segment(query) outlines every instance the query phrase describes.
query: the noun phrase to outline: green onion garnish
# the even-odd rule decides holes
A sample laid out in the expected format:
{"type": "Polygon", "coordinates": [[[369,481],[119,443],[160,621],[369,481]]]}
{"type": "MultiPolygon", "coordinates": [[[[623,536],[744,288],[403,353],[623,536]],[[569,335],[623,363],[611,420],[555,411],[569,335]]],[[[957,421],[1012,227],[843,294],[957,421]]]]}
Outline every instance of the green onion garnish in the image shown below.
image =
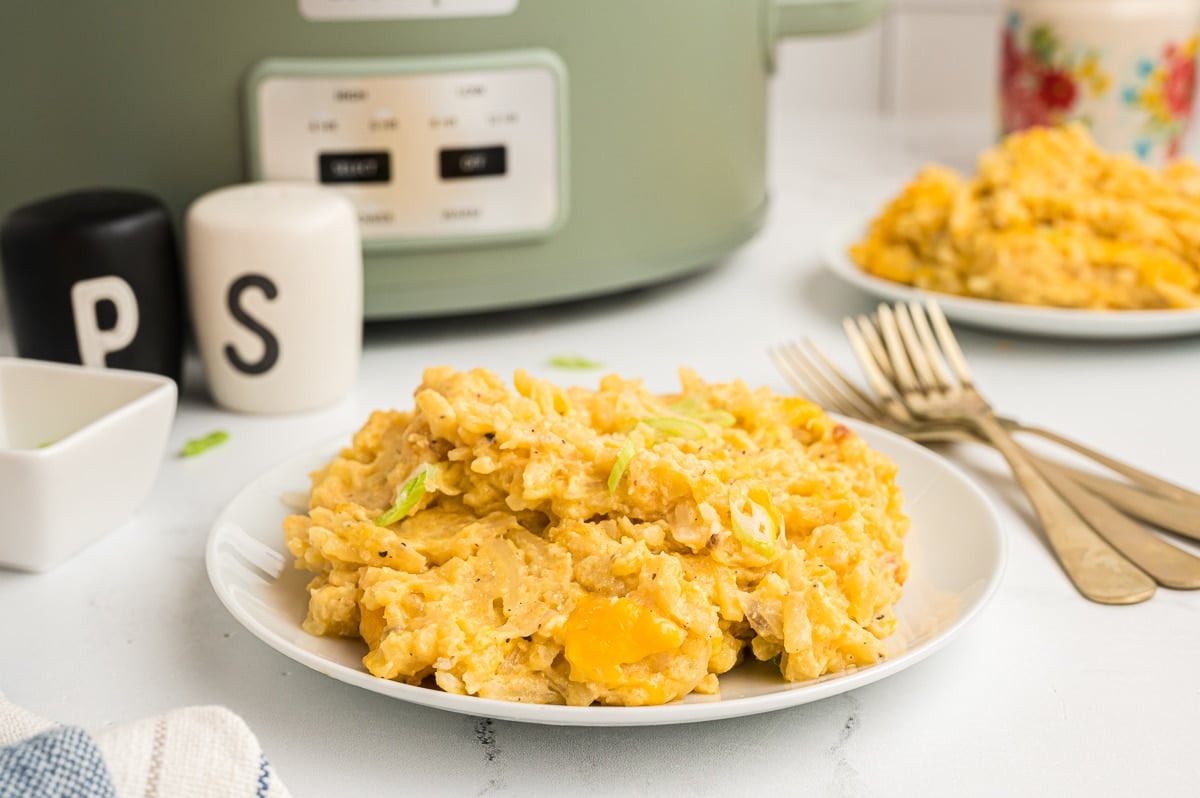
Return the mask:
{"type": "Polygon", "coordinates": [[[668,406],[669,411],[683,415],[694,416],[702,411],[702,403],[700,397],[692,395],[675,402],[668,406]]]}
{"type": "Polygon", "coordinates": [[[733,426],[736,422],[736,418],[731,412],[724,410],[718,409],[703,412],[699,414],[698,418],[703,421],[723,427],[728,427],[733,426]]]}
{"type": "Polygon", "coordinates": [[[777,543],[783,531],[783,520],[774,506],[768,491],[760,487],[747,488],[735,487],[730,494],[730,512],[732,529],[738,540],[759,554],[769,559],[774,559],[779,553],[777,543]]]}
{"type": "Polygon", "coordinates": [[[183,458],[196,456],[229,440],[229,433],[223,430],[217,430],[202,437],[191,439],[186,442],[178,455],[183,458]]]}
{"type": "Polygon", "coordinates": [[[629,464],[635,453],[635,447],[632,440],[627,440],[620,451],[608,478],[608,488],[610,493],[614,493],[629,464]]]}
{"type": "Polygon", "coordinates": [[[597,369],[604,367],[602,363],[574,355],[562,355],[549,358],[549,366],[562,369],[584,370],[597,369]]]}
{"type": "Polygon", "coordinates": [[[680,400],[668,406],[668,410],[677,414],[698,419],[707,423],[711,423],[724,427],[732,426],[737,422],[733,414],[725,410],[718,409],[714,410],[707,410],[702,397],[693,395],[680,400]]]}
{"type": "Polygon", "coordinates": [[[707,437],[707,432],[701,424],[684,419],[665,417],[642,418],[642,422],[656,431],[666,436],[683,438],[689,440],[698,440],[707,437]]]}
{"type": "Polygon", "coordinates": [[[425,484],[428,469],[423,468],[418,474],[409,480],[398,490],[396,502],[390,508],[375,519],[375,525],[383,527],[390,526],[408,515],[423,497],[426,491],[425,484]]]}

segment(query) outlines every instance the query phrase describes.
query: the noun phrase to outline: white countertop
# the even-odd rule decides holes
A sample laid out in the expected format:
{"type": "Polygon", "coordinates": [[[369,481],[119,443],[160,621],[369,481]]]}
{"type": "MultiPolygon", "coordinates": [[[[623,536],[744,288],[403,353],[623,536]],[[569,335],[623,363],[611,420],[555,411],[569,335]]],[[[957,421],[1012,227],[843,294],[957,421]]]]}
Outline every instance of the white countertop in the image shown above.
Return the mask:
{"type": "MultiPolygon", "coordinates": [[[[787,390],[765,353],[768,345],[807,335],[848,365],[853,364],[838,325],[843,314],[868,310],[874,301],[825,273],[817,257],[823,233],[848,214],[870,207],[929,157],[961,162],[988,140],[985,125],[949,122],[902,126],[865,118],[811,116],[784,107],[773,117],[771,214],[764,232],[725,264],[674,284],[586,303],[477,318],[369,326],[361,378],[351,398],[331,410],[304,416],[257,418],[228,415],[209,404],[197,379],[183,398],[170,445],[224,427],[229,443],[192,460],[166,459],[151,499],[133,520],[50,574],[0,573],[0,691],[40,715],[94,729],[191,704],[223,703],[245,718],[294,795],[532,795],[552,792],[600,795],[814,794],[835,795],[1196,795],[1192,763],[1200,740],[1200,595],[1162,590],[1150,602],[1128,608],[1093,605],[1077,595],[1028,524],[1029,515],[995,455],[972,451],[967,468],[997,505],[1009,543],[1009,566],[995,599],[950,645],[910,669],[848,694],[765,715],[685,726],[620,729],[559,728],[491,721],[412,706],[331,680],[278,654],[240,627],[219,603],[206,578],[202,551],[213,518],[243,484],[293,453],[355,428],[374,407],[406,405],[425,365],[486,366],[507,377],[519,366],[560,381],[594,382],[592,373],[554,371],[544,364],[552,354],[578,353],[667,391],[680,364],[694,367],[708,380],[738,379],[787,390]]],[[[1002,411],[1059,430],[1189,486],[1200,486],[1197,338],[1130,343],[1086,343],[1010,337],[960,329],[963,344],[984,392],[1002,411]]]]}

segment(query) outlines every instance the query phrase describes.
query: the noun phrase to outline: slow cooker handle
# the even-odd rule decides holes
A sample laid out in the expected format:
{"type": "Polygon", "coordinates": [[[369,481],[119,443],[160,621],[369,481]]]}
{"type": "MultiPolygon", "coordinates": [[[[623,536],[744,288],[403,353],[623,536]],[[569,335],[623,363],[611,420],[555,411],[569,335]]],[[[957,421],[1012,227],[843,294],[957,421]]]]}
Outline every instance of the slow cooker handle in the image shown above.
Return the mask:
{"type": "Polygon", "coordinates": [[[775,36],[781,37],[845,32],[867,26],[880,17],[888,0],[772,0],[775,11],[775,36]]]}

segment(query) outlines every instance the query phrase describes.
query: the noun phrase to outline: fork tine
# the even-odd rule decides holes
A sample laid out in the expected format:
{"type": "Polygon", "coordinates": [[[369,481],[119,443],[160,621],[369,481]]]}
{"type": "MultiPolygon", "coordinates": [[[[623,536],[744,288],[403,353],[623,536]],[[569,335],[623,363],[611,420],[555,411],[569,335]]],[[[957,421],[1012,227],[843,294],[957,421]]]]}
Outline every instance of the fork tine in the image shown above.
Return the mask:
{"type": "Polygon", "coordinates": [[[784,344],[768,350],[769,355],[780,372],[801,396],[823,406],[829,406],[828,398],[807,379],[789,351],[795,344],[784,344]]]}
{"type": "Polygon", "coordinates": [[[939,305],[934,300],[928,300],[925,304],[925,310],[936,333],[942,349],[951,367],[965,386],[973,386],[973,379],[962,352],[952,331],[939,305]]]}
{"type": "Polygon", "coordinates": [[[823,407],[857,418],[864,419],[870,415],[870,411],[862,408],[851,398],[829,381],[813,363],[808,355],[796,343],[788,343],[771,350],[777,366],[794,385],[823,407]]]}
{"type": "Polygon", "coordinates": [[[936,375],[937,380],[946,388],[952,387],[955,381],[944,361],[941,350],[930,327],[928,320],[919,303],[912,301],[909,305],[910,315],[925,351],[929,359],[930,364],[936,375]]]}
{"type": "Polygon", "coordinates": [[[931,388],[946,388],[950,386],[940,383],[930,362],[928,354],[917,334],[907,305],[898,303],[895,307],[894,311],[900,335],[911,363],[921,384],[931,388]]]}
{"type": "Polygon", "coordinates": [[[843,410],[846,414],[865,420],[872,420],[878,418],[881,411],[874,401],[857,387],[830,362],[811,340],[805,339],[805,343],[814,355],[798,349],[798,353],[804,360],[814,378],[820,381],[826,388],[829,393],[836,395],[843,410]],[[824,369],[818,357],[824,361],[824,369]]]}
{"type": "Polygon", "coordinates": [[[896,398],[896,388],[884,371],[859,327],[852,319],[848,318],[843,321],[844,330],[862,370],[872,388],[881,396],[896,398]]]}
{"type": "Polygon", "coordinates": [[[875,321],[882,334],[895,375],[895,380],[901,391],[918,391],[921,387],[913,370],[900,335],[895,315],[890,307],[885,304],[880,304],[877,310],[875,321]]]}
{"type": "Polygon", "coordinates": [[[811,356],[822,365],[827,373],[831,375],[831,382],[836,380],[835,384],[840,385],[841,389],[853,397],[862,405],[868,408],[875,416],[882,416],[886,413],[879,401],[869,395],[856,383],[835,365],[829,357],[813,342],[809,339],[804,339],[811,356]]]}
{"type": "MultiPolygon", "coordinates": [[[[873,356],[878,367],[889,381],[893,381],[895,376],[884,344],[873,322],[866,315],[859,315],[857,319],[857,325],[866,345],[873,356]]],[[[843,327],[851,320],[847,319],[843,322],[843,327]]]]}

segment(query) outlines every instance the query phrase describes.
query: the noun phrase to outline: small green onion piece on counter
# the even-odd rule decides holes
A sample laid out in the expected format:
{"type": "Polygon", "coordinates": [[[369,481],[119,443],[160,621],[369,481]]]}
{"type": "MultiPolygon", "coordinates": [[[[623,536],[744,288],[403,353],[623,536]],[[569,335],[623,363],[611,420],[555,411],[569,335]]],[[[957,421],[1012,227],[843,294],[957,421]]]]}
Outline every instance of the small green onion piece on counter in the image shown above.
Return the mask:
{"type": "Polygon", "coordinates": [[[732,527],[735,537],[742,543],[764,557],[774,559],[779,553],[778,542],[783,530],[783,520],[774,506],[769,493],[763,488],[738,489],[735,485],[730,494],[730,512],[732,527]]]}
{"type": "Polygon", "coordinates": [[[635,447],[632,440],[628,440],[624,445],[620,451],[608,478],[608,489],[610,493],[614,493],[635,453],[635,447]]]}
{"type": "Polygon", "coordinates": [[[551,357],[548,362],[551,367],[562,369],[587,370],[603,368],[603,364],[597,361],[590,360],[576,355],[563,355],[551,357]]]}
{"type": "Polygon", "coordinates": [[[699,440],[708,436],[704,427],[699,423],[684,419],[665,417],[642,418],[643,423],[660,433],[669,437],[677,437],[689,440],[699,440]]]}
{"type": "Polygon", "coordinates": [[[224,443],[230,438],[229,433],[223,430],[217,430],[202,437],[191,439],[186,442],[180,451],[179,456],[184,458],[196,456],[224,443]]]}
{"type": "Polygon", "coordinates": [[[418,474],[409,480],[398,490],[396,502],[386,511],[378,516],[374,521],[377,526],[386,527],[397,522],[407,516],[423,497],[426,491],[425,484],[428,469],[423,468],[418,474]]]}

